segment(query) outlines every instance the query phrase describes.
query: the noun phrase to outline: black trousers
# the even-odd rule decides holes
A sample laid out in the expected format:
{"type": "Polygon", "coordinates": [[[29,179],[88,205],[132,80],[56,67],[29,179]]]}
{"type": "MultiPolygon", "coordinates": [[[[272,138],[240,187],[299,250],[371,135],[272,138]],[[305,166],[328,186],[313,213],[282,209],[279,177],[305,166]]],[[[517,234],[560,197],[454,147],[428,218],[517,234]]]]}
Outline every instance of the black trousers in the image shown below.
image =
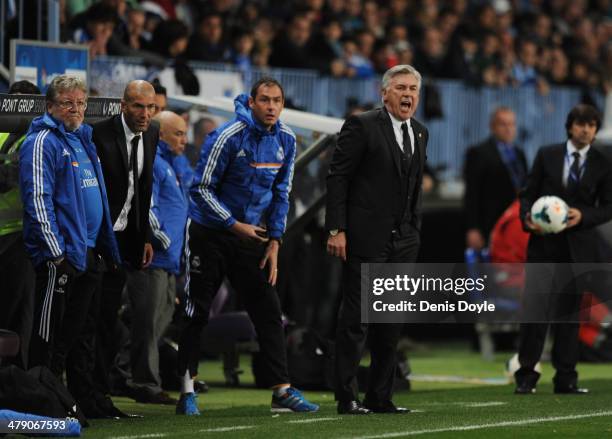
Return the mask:
{"type": "Polygon", "coordinates": [[[361,263],[407,263],[416,261],[421,238],[415,228],[408,227],[403,237],[399,232],[393,233],[383,252],[378,257],[360,257],[349,254],[343,268],[342,299],[338,316],[338,323],[336,335],[336,355],[335,368],[336,382],[335,397],[337,401],[359,400],[357,377],[358,369],[366,342],[369,336],[371,359],[368,387],[364,400],[375,404],[391,400],[397,362],[396,355],[397,342],[401,334],[402,324],[365,324],[361,322],[361,263]]]}
{"type": "Polygon", "coordinates": [[[34,270],[26,253],[21,232],[0,236],[0,278],[2,282],[0,289],[0,328],[8,329],[17,333],[20,338],[20,351],[16,357],[7,359],[7,363],[13,364],[27,371],[29,343],[31,334],[34,309],[34,270]]]}
{"type": "MultiPolygon", "coordinates": [[[[58,266],[49,261],[36,267],[35,308],[29,357],[29,367],[44,365],[60,378],[66,369],[67,358],[71,358],[69,363],[85,361],[92,356],[92,348],[83,344],[83,332],[93,299],[101,278],[104,265],[100,257],[92,249],[88,249],[86,269],[84,272],[77,272],[66,259],[58,266]]],[[[82,372],[90,375],[83,379],[91,381],[92,363],[82,372]]]]}
{"type": "MultiPolygon", "coordinates": [[[[100,291],[96,299],[95,311],[89,315],[92,322],[88,322],[95,329],[95,386],[99,393],[106,395],[110,394],[112,389],[110,378],[113,365],[119,350],[119,339],[117,335],[118,321],[118,315],[121,304],[122,293],[127,281],[127,271],[124,266],[109,268],[102,278],[100,291]]],[[[129,229],[122,232],[115,233],[122,260],[127,254],[131,254],[129,246],[132,246],[129,229]]]]}
{"type": "Polygon", "coordinates": [[[519,362],[521,367],[514,373],[517,384],[524,384],[534,387],[541,375],[533,369],[540,358],[544,347],[547,330],[551,328],[553,336],[552,363],[556,371],[553,381],[556,387],[564,387],[576,385],[577,381],[576,365],[578,360],[579,342],[578,338],[579,326],[579,308],[582,295],[580,279],[575,277],[569,263],[542,263],[535,266],[527,266],[525,290],[523,298],[524,322],[520,325],[519,342],[519,362]]]}
{"type": "Polygon", "coordinates": [[[267,282],[268,274],[267,267],[262,270],[258,267],[265,251],[265,244],[244,242],[230,232],[210,229],[191,221],[189,229],[190,266],[189,275],[189,295],[185,304],[187,318],[179,340],[178,365],[178,375],[183,377],[188,369],[191,377],[197,376],[200,353],[201,332],[208,322],[211,304],[224,278],[228,278],[232,286],[242,297],[246,310],[254,325],[266,372],[263,382],[270,386],[290,382],[287,370],[285,339],[281,318],[280,303],[275,289],[267,282]]]}

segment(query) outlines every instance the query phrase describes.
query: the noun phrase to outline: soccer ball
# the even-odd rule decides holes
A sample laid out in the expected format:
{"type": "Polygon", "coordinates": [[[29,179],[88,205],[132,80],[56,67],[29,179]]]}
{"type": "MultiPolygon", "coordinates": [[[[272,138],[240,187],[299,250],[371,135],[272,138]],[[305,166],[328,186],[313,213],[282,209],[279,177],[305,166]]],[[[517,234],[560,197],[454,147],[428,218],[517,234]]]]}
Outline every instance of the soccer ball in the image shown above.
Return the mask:
{"type": "MultiPolygon", "coordinates": [[[[506,361],[505,368],[505,374],[508,380],[508,383],[514,383],[514,373],[520,368],[520,364],[518,358],[518,354],[516,354],[506,361]]],[[[537,362],[534,368],[535,371],[541,374],[542,370],[541,363],[537,362]]]]}
{"type": "Polygon", "coordinates": [[[556,196],[542,196],[534,203],[531,209],[531,218],[532,222],[540,226],[544,234],[545,233],[558,233],[565,229],[567,225],[569,208],[567,204],[560,198],[556,196]]]}

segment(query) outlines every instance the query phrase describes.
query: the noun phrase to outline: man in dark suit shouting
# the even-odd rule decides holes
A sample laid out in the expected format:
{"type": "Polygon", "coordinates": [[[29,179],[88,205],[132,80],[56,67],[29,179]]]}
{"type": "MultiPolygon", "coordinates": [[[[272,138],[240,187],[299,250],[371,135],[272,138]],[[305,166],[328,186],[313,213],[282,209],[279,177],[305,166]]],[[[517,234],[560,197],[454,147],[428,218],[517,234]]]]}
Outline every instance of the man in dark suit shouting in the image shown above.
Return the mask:
{"type": "Polygon", "coordinates": [[[382,95],[383,107],[348,118],[342,127],[330,166],[327,182],[326,228],[329,232],[327,252],[344,260],[341,307],[339,313],[336,340],[336,397],[339,414],[406,413],[408,409],[396,407],[391,400],[396,366],[396,347],[402,324],[365,324],[361,322],[360,299],[361,263],[398,263],[415,262],[419,248],[421,185],[428,138],[428,130],[413,118],[419,102],[421,75],[410,65],[399,65],[387,70],[382,79],[382,95]],[[362,405],[358,397],[357,372],[368,332],[371,340],[371,361],[368,390],[362,405]]]}
{"type": "Polygon", "coordinates": [[[525,188],[520,194],[521,214],[525,230],[531,232],[528,248],[525,293],[523,303],[524,313],[519,339],[519,362],[521,367],[515,373],[517,395],[535,393],[535,387],[540,375],[534,368],[541,355],[549,322],[553,322],[554,342],[552,353],[552,363],[556,370],[554,381],[554,392],[560,394],[581,394],[589,392],[577,386],[576,364],[578,357],[578,314],[581,297],[580,279],[574,275],[570,263],[585,263],[598,262],[598,237],[593,227],[612,219],[612,166],[606,157],[591,145],[601,124],[601,117],[594,107],[587,105],[578,105],[568,114],[566,125],[568,140],[564,143],[541,148],[538,152],[525,188]],[[570,207],[566,229],[558,234],[542,234],[539,226],[531,221],[530,210],[534,202],[543,195],[554,195],[564,199],[570,207]]]}
{"type": "Polygon", "coordinates": [[[104,177],[108,182],[108,195],[111,217],[122,260],[124,266],[112,268],[104,275],[100,302],[100,313],[96,330],[97,368],[96,375],[100,381],[101,391],[107,394],[110,390],[108,380],[109,370],[116,354],[114,333],[122,291],[130,271],[145,268],[151,263],[153,256],[149,218],[149,213],[152,190],[153,165],[159,136],[159,129],[157,125],[150,125],[156,107],[154,87],[146,81],[134,80],[126,86],[121,104],[121,114],[108,118],[93,125],[93,138],[102,166],[104,177]]]}

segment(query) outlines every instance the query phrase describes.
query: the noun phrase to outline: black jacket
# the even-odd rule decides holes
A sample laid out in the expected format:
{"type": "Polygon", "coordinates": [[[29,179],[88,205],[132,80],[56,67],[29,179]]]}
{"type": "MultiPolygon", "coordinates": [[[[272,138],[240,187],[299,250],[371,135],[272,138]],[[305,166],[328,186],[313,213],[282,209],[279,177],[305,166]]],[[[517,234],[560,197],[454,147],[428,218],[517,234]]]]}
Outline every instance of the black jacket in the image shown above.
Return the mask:
{"type": "MultiPolygon", "coordinates": [[[[466,155],[464,171],[465,188],[464,205],[467,229],[479,229],[488,242],[489,235],[497,221],[510,204],[517,198],[517,191],[514,186],[511,175],[501,157],[494,137],[468,149],[466,155]]],[[[524,153],[520,148],[516,148],[518,160],[526,174],[527,165],[524,153]]]]}
{"type": "MultiPolygon", "coordinates": [[[[395,226],[395,209],[404,203],[400,196],[401,171],[397,144],[389,115],[383,107],[347,119],[342,127],[332,159],[327,180],[326,230],[343,229],[347,234],[347,250],[349,254],[368,257],[379,255],[388,241],[395,226]]],[[[413,118],[411,124],[414,134],[415,146],[418,150],[419,163],[414,193],[410,194],[407,207],[412,213],[412,225],[420,230],[421,183],[426,156],[428,132],[424,126],[413,118]]]]}
{"type": "Polygon", "coordinates": [[[531,235],[528,250],[528,262],[598,262],[600,258],[598,251],[598,236],[594,227],[612,219],[612,165],[604,155],[592,146],[588,152],[583,173],[576,194],[569,194],[562,182],[566,148],[566,144],[557,144],[541,148],[537,154],[526,186],[520,194],[522,223],[534,202],[541,196],[552,195],[562,198],[571,207],[579,209],[582,213],[582,222],[575,227],[554,235],[531,235]],[[556,252],[560,245],[568,245],[571,257],[570,261],[555,260],[556,252]]]}
{"type": "MultiPolygon", "coordinates": [[[[105,180],[112,222],[115,223],[125,203],[129,182],[129,165],[127,155],[126,140],[120,114],[93,124],[93,139],[100,159],[105,180]]],[[[153,165],[159,136],[159,129],[157,125],[152,123],[147,131],[143,133],[143,142],[144,146],[143,157],[144,161],[142,173],[139,178],[138,191],[139,202],[138,209],[139,224],[129,224],[127,229],[130,233],[131,242],[129,254],[122,254],[122,259],[130,263],[132,267],[137,269],[141,267],[144,244],[151,241],[151,232],[149,222],[149,213],[152,190],[153,165]]]]}

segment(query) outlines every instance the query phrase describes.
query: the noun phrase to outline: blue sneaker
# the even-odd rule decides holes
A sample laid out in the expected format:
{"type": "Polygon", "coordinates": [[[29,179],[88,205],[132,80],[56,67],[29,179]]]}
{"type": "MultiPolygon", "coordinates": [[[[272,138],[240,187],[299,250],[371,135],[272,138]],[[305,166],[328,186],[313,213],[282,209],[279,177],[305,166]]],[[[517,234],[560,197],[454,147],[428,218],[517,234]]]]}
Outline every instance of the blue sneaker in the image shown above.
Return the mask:
{"type": "Polygon", "coordinates": [[[181,395],[176,407],[176,414],[179,415],[196,416],[201,414],[198,408],[197,395],[194,393],[186,393],[181,395]]]}
{"type": "Polygon", "coordinates": [[[273,394],[271,406],[271,412],[275,413],[290,412],[317,412],[319,409],[319,405],[311,403],[300,393],[300,391],[292,387],[286,388],[286,393],[280,397],[273,394]]]}

